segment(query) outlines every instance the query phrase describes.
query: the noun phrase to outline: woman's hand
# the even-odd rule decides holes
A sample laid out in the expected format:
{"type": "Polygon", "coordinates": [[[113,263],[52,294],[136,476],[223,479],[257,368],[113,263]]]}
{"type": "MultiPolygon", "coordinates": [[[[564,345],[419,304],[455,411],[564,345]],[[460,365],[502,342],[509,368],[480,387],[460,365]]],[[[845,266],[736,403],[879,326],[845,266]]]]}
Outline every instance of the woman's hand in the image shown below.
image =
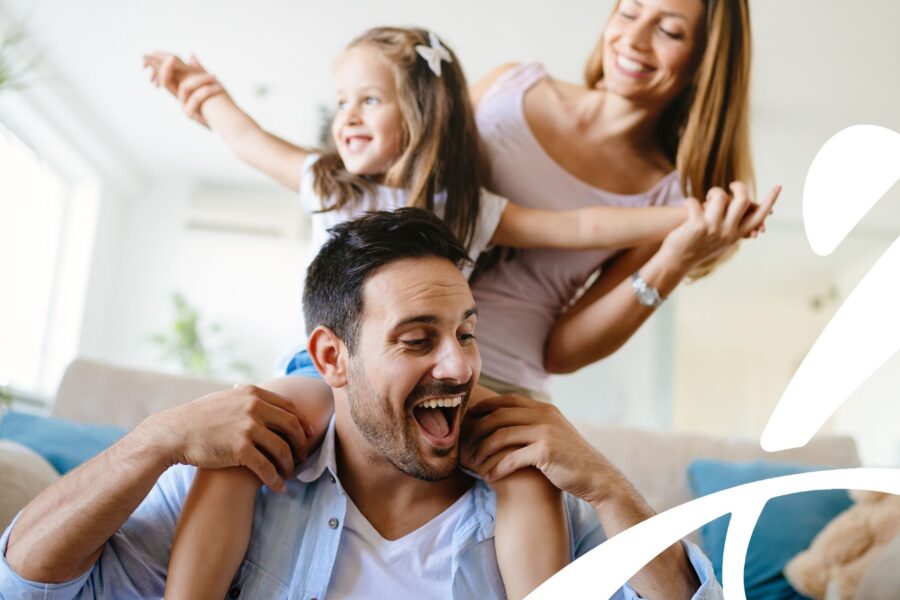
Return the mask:
{"type": "Polygon", "coordinates": [[[664,240],[661,251],[679,262],[686,272],[726,251],[743,237],[755,237],[764,231],[764,223],[780,193],[782,187],[776,186],[759,206],[751,200],[746,184],[734,181],[729,187],[731,196],[721,188],[713,188],[708,192],[705,203],[701,204],[694,198],[687,198],[685,204],[688,210],[688,218],[683,224],[671,232],[664,240]]]}
{"type": "Polygon", "coordinates": [[[533,467],[539,469],[557,488],[596,506],[603,502],[611,492],[616,490],[623,477],[609,462],[586,441],[556,407],[550,404],[514,395],[507,395],[489,398],[480,402],[469,411],[464,429],[464,442],[461,455],[463,463],[476,471],[489,483],[499,480],[522,468],[533,467]]]}

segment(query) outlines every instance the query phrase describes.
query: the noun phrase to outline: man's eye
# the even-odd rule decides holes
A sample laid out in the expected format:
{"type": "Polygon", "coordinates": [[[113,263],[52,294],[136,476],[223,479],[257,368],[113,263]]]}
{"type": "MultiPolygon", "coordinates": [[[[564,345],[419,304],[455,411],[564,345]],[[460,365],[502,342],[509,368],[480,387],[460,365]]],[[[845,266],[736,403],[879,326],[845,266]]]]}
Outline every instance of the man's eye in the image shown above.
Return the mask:
{"type": "Polygon", "coordinates": [[[402,344],[408,347],[413,348],[422,348],[427,344],[428,340],[424,338],[419,339],[410,339],[400,340],[402,344]]]}
{"type": "Polygon", "coordinates": [[[459,338],[461,342],[466,343],[475,342],[476,338],[475,334],[468,333],[470,334],[460,334],[459,338]]]}

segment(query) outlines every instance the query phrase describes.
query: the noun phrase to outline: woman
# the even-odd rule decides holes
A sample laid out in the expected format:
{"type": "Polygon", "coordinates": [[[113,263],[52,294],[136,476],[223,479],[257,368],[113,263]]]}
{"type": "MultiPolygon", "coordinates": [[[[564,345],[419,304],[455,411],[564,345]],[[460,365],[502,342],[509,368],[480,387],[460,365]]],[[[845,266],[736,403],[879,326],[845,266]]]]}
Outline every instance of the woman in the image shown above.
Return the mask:
{"type": "Polygon", "coordinates": [[[569,373],[618,350],[686,276],[700,277],[736,248],[739,221],[748,207],[753,175],[750,153],[748,118],[750,59],[750,26],[747,0],[619,0],[587,65],[584,84],[563,83],[550,77],[541,65],[507,65],[492,72],[472,89],[480,131],[491,163],[493,191],[533,207],[570,208],[600,204],[637,206],[681,203],[692,192],[707,192],[704,207],[687,199],[690,218],[659,245],[636,247],[615,255],[607,251],[558,253],[552,250],[525,250],[483,273],[472,286],[479,309],[479,345],[483,356],[485,385],[510,391],[542,390],[550,373],[569,373]],[[592,273],[600,268],[600,275],[583,296],[571,304],[592,273]],[[514,330],[520,343],[499,345],[494,341],[508,338],[514,330]],[[517,290],[518,302],[509,300],[509,290],[517,290]],[[545,205],[548,198],[560,199],[551,207],[545,205]]]}

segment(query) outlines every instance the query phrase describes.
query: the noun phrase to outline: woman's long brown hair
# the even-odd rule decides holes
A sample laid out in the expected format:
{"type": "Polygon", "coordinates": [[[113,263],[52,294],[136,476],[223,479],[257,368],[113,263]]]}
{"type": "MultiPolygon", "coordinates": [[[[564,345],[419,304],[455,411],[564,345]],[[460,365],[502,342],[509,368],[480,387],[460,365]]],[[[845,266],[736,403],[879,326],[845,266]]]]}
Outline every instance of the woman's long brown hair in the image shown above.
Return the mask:
{"type": "MultiPolygon", "coordinates": [[[[665,109],[658,126],[658,141],[679,173],[683,194],[694,195],[703,201],[708,190],[717,186],[726,189],[732,181],[744,181],[752,191],[755,185],[751,151],[749,122],[750,82],[752,46],[748,0],[702,0],[706,8],[705,30],[702,38],[705,42],[692,83],[665,109]]],[[[603,77],[603,44],[602,39],[589,59],[585,72],[585,83],[593,89],[603,77]]],[[[691,274],[692,278],[702,277],[736,250],[736,244],[731,251],[699,265],[691,274]]],[[[618,11],[619,0],[613,11],[618,11]]]]}
{"type": "MultiPolygon", "coordinates": [[[[465,246],[469,246],[479,216],[480,192],[486,169],[473,111],[468,94],[468,87],[458,59],[450,48],[451,62],[443,62],[440,77],[432,72],[427,63],[416,51],[416,45],[430,46],[429,33],[422,29],[380,27],[368,30],[351,42],[347,48],[368,45],[380,51],[393,68],[404,126],[402,153],[384,175],[383,184],[409,191],[407,205],[434,211],[434,195],[444,192],[447,196],[444,220],[465,246]]],[[[370,179],[348,172],[333,146],[325,150],[313,168],[316,193],[328,203],[322,210],[333,210],[361,200],[365,194],[374,191],[374,184],[370,179]]]]}

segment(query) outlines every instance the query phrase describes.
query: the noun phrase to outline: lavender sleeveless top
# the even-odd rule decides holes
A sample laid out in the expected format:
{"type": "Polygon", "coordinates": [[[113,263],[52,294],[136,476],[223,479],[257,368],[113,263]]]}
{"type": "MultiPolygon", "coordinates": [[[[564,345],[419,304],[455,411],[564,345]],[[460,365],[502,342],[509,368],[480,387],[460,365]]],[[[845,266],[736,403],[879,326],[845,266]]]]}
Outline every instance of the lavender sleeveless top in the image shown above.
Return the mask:
{"type": "MultiPolygon", "coordinates": [[[[611,250],[575,251],[530,249],[518,251],[514,260],[504,261],[478,278],[473,285],[473,293],[479,310],[478,339],[485,375],[533,390],[543,390],[549,375],[543,365],[545,341],[555,321],[582,288],[590,275],[616,252],[611,250]]],[[[677,173],[672,171],[647,192],[633,195],[616,194],[593,187],[567,172],[542,149],[526,122],[523,104],[525,92],[548,74],[541,64],[528,64],[513,68],[503,74],[481,99],[475,116],[492,168],[491,190],[516,203],[535,208],[568,210],[597,205],[622,206],[647,206],[683,204],[677,173]]]]}

